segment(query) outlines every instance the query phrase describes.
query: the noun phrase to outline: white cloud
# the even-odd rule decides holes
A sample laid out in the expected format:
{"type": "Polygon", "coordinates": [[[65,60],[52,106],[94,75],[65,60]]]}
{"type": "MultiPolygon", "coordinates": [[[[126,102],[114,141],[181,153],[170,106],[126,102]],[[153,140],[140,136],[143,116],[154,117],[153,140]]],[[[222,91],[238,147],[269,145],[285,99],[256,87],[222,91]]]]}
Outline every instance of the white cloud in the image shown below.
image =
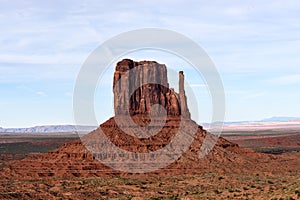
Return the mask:
{"type": "Polygon", "coordinates": [[[18,54],[0,54],[0,59],[2,63],[7,63],[32,64],[32,65],[37,64],[58,65],[73,64],[73,65],[77,64],[81,64],[86,59],[87,55],[83,54],[75,54],[77,53],[71,54],[62,54],[58,53],[54,55],[38,55],[18,54]]]}
{"type": "Polygon", "coordinates": [[[256,93],[246,93],[248,94],[244,96],[243,99],[248,100],[248,99],[252,99],[264,96],[265,94],[265,92],[258,92],[256,93]]]}
{"type": "Polygon", "coordinates": [[[65,95],[69,97],[72,97],[73,95],[73,93],[71,92],[66,92],[65,95]]]}
{"type": "Polygon", "coordinates": [[[285,85],[300,84],[300,74],[294,74],[292,75],[288,75],[280,77],[273,78],[267,81],[269,82],[269,83],[281,85],[285,85]]]}
{"type": "Polygon", "coordinates": [[[47,97],[47,94],[45,92],[41,91],[37,91],[36,94],[42,97],[47,97]]]}
{"type": "Polygon", "coordinates": [[[189,84],[190,87],[200,87],[203,88],[208,86],[205,84],[189,84]]]}

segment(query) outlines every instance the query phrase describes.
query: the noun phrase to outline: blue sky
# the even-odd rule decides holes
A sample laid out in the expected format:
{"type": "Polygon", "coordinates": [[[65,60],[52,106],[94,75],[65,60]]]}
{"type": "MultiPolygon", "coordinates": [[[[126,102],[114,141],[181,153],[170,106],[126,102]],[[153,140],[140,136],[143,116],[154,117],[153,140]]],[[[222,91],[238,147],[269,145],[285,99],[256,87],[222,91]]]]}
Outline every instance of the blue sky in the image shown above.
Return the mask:
{"type": "MultiPolygon", "coordinates": [[[[222,78],[226,95],[226,121],[254,120],[274,116],[300,116],[300,55],[300,2],[296,0],[278,1],[274,0],[254,1],[189,1],[164,0],[156,1],[45,1],[17,1],[0,0],[0,90],[1,94],[0,103],[0,127],[25,127],[37,125],[58,124],[73,124],[72,95],[76,78],[81,66],[90,53],[102,43],[117,34],[135,29],[152,27],[169,29],[185,35],[195,41],[202,46],[214,62],[222,78]]],[[[109,85],[99,86],[95,99],[96,112],[99,123],[112,115],[112,95],[108,92],[102,97],[104,91],[110,91],[110,79],[113,68],[107,74],[109,85]]],[[[202,83],[198,81],[188,69],[184,69],[191,85],[198,95],[200,121],[210,121],[210,103],[202,83]]],[[[172,62],[161,53],[151,54],[144,52],[144,54],[127,55],[135,59],[141,59],[156,58],[160,62],[176,69],[176,62],[172,62]]]]}

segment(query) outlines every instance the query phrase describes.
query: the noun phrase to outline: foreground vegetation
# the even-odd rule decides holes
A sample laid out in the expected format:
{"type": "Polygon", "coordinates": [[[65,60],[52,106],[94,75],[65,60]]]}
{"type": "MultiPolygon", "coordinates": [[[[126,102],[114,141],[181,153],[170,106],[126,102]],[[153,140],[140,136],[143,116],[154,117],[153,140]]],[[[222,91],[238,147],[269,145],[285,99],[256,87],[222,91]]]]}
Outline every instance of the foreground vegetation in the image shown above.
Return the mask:
{"type": "Polygon", "coordinates": [[[276,177],[261,174],[257,174],[253,176],[242,174],[230,174],[222,175],[214,173],[204,173],[204,174],[192,176],[190,175],[181,175],[170,177],[161,177],[157,178],[133,176],[132,178],[126,178],[118,176],[110,177],[79,178],[67,179],[57,179],[21,180],[2,182],[0,192],[1,199],[8,199],[13,198],[20,199],[43,198],[66,199],[275,199],[300,199],[300,181],[298,176],[292,174],[285,176],[276,177]]]}

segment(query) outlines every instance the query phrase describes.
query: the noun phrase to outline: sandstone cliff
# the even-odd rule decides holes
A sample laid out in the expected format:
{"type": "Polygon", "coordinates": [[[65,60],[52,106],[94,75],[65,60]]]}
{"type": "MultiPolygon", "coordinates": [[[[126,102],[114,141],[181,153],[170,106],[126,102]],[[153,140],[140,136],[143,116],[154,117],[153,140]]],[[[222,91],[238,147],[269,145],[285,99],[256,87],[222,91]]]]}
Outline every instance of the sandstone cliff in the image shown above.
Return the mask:
{"type": "MultiPolygon", "coordinates": [[[[132,115],[141,114],[149,114],[151,106],[157,104],[161,105],[167,112],[167,115],[172,116],[181,116],[185,118],[190,118],[190,113],[187,104],[184,87],[184,78],[183,71],[179,71],[179,93],[176,93],[173,88],[169,89],[169,85],[167,75],[167,70],[165,64],[160,64],[154,61],[146,61],[136,62],[129,59],[125,59],[117,63],[114,75],[113,85],[114,99],[114,109],[116,115],[121,115],[128,114],[132,115]]],[[[162,108],[155,112],[154,115],[159,116],[163,114],[162,108]]]]}

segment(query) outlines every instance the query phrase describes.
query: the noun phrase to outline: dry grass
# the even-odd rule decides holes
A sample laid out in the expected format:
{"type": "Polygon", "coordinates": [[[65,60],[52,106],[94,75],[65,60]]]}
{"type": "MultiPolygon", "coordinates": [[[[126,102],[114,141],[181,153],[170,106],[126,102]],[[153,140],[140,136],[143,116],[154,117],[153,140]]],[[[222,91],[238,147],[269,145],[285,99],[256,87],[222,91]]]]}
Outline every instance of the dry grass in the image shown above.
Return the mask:
{"type": "Polygon", "coordinates": [[[148,178],[144,176],[140,179],[138,176],[123,178],[125,177],[116,176],[111,178],[107,177],[60,179],[51,179],[51,178],[35,180],[19,180],[3,182],[1,184],[0,195],[1,199],[20,198],[24,199],[39,198],[72,199],[81,199],[85,198],[90,199],[297,199],[300,195],[300,183],[299,176],[295,176],[291,174],[283,176],[269,176],[256,174],[252,176],[244,174],[228,174],[204,173],[199,175],[181,175],[169,177],[164,177],[148,178]]]}

